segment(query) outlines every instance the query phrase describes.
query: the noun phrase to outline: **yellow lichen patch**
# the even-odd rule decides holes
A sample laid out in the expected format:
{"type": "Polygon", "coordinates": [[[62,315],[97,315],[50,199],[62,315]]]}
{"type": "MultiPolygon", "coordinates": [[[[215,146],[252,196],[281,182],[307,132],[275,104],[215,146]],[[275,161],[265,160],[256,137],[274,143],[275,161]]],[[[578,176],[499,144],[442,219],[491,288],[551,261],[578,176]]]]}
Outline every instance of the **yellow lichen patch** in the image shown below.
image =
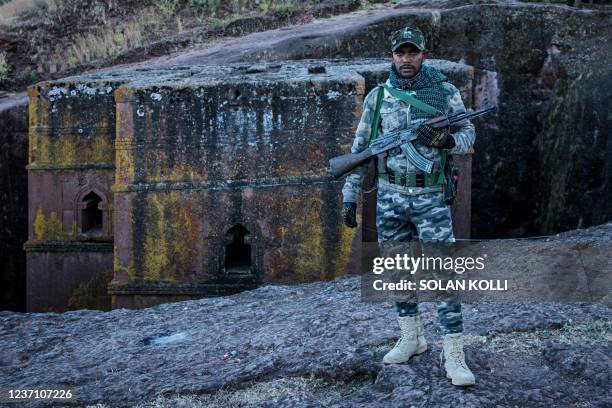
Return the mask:
{"type": "Polygon", "coordinates": [[[110,140],[110,136],[105,134],[94,136],[91,146],[91,162],[113,162],[115,157],[114,156],[114,147],[110,140]]]}
{"type": "Polygon", "coordinates": [[[283,247],[284,247],[285,243],[285,239],[286,235],[289,230],[290,229],[284,226],[280,226],[279,231],[281,239],[281,243],[280,246],[283,247]]]}
{"type": "Polygon", "coordinates": [[[113,251],[114,256],[113,257],[113,270],[116,271],[120,268],[118,259],[116,251],[113,251]]]}
{"type": "Polygon", "coordinates": [[[57,216],[56,212],[52,211],[47,222],[46,233],[45,238],[51,240],[59,240],[63,238],[63,226],[61,220],[57,216]]]}
{"type": "Polygon", "coordinates": [[[142,260],[145,280],[153,280],[171,282],[188,280],[191,273],[195,268],[195,262],[197,258],[201,232],[201,224],[194,221],[194,205],[177,190],[165,193],[153,193],[147,199],[147,207],[145,215],[144,252],[142,260]]]}
{"type": "Polygon", "coordinates": [[[77,223],[73,221],[71,224],[71,238],[73,239],[77,239],[79,231],[78,232],[78,227],[77,223]]]}
{"type": "Polygon", "coordinates": [[[164,214],[164,209],[162,204],[158,198],[158,194],[153,194],[148,197],[147,210],[145,218],[145,225],[146,229],[145,234],[143,267],[144,265],[144,280],[162,280],[163,272],[168,268],[169,262],[167,255],[167,244],[165,230],[166,222],[164,214]]]}
{"type": "Polygon", "coordinates": [[[79,162],[79,157],[77,153],[76,141],[74,137],[66,136],[61,136],[55,144],[53,157],[50,158],[53,163],[60,164],[71,164],[79,162]]]}
{"type": "MultiPolygon", "coordinates": [[[[49,122],[49,114],[50,104],[43,99],[39,99],[35,95],[31,95],[29,106],[29,163],[32,164],[36,162],[45,162],[40,159],[40,148],[44,149],[46,144],[47,149],[44,151],[48,154],[48,138],[44,134],[45,125],[46,127],[49,122]]],[[[36,95],[39,93],[36,89],[36,95]]]]}
{"type": "Polygon", "coordinates": [[[107,229],[106,233],[111,236],[113,235],[114,215],[113,213],[114,209],[113,201],[111,199],[108,204],[107,229]]]}
{"type": "Polygon", "coordinates": [[[188,279],[189,273],[196,267],[193,263],[197,255],[196,244],[199,240],[200,232],[198,228],[195,228],[191,220],[193,216],[189,208],[179,207],[176,220],[176,236],[170,248],[172,259],[175,259],[177,268],[173,272],[174,276],[184,281],[188,279]]]}
{"type": "MultiPolygon", "coordinates": [[[[61,132],[58,134],[51,133],[44,127],[36,129],[31,126],[30,131],[30,148],[29,155],[30,163],[51,164],[70,164],[88,162],[113,162],[115,153],[113,143],[108,132],[104,131],[89,138],[85,132],[89,129],[83,128],[74,129],[75,133],[69,132],[61,132]]],[[[65,110],[62,117],[63,129],[71,129],[74,124],[71,121],[72,116],[68,110],[65,110]]]]}
{"type": "Polygon", "coordinates": [[[61,220],[59,220],[55,211],[51,212],[47,220],[41,206],[39,204],[34,221],[34,230],[37,240],[59,240],[63,238],[63,228],[61,220]]]}
{"type": "MultiPolygon", "coordinates": [[[[336,278],[344,275],[346,266],[349,260],[353,240],[354,240],[357,229],[344,226],[340,226],[340,238],[337,247],[335,259],[334,272],[334,278],[336,278]]],[[[358,225],[361,225],[361,218],[360,214],[357,214],[357,219],[358,225]]]]}
{"type": "Polygon", "coordinates": [[[167,179],[168,168],[167,163],[166,156],[164,151],[160,149],[149,149],[146,151],[145,158],[147,171],[146,178],[146,182],[157,182],[167,179]]]}
{"type": "Polygon", "coordinates": [[[291,280],[299,282],[311,281],[315,279],[325,278],[326,260],[326,255],[324,245],[325,240],[321,215],[321,209],[322,203],[318,194],[306,194],[302,196],[293,196],[286,202],[286,211],[290,214],[294,214],[290,228],[291,238],[286,240],[296,246],[297,253],[294,259],[290,258],[293,265],[282,265],[292,272],[291,280]]]}
{"type": "Polygon", "coordinates": [[[38,124],[36,120],[38,112],[40,109],[36,96],[37,94],[34,87],[28,88],[28,93],[30,97],[28,109],[29,125],[30,132],[29,133],[29,154],[28,159],[29,163],[32,163],[35,151],[34,146],[35,146],[33,134],[34,133],[31,129],[38,124]]]}
{"type": "Polygon", "coordinates": [[[126,283],[130,280],[135,280],[134,268],[132,267],[133,263],[133,257],[130,261],[130,265],[120,264],[118,258],[116,251],[114,254],[113,266],[114,274],[113,282],[118,283],[126,283]]]}
{"type": "MultiPolygon", "coordinates": [[[[275,254],[275,258],[267,277],[273,281],[311,281],[317,279],[332,279],[345,274],[351,251],[352,244],[357,230],[338,226],[339,237],[337,242],[330,242],[325,231],[322,216],[325,203],[319,191],[314,190],[309,194],[285,196],[285,200],[281,205],[282,211],[292,215],[291,225],[280,225],[278,229],[279,247],[275,254]],[[283,276],[284,271],[290,271],[290,276],[283,276]]],[[[360,222],[360,214],[357,221],[360,222]]]]}
{"type": "Polygon", "coordinates": [[[108,311],[111,310],[111,298],[107,292],[107,286],[113,277],[113,270],[107,270],[96,274],[89,280],[81,283],[73,292],[68,302],[68,306],[69,310],[87,309],[108,311]]]}
{"type": "Polygon", "coordinates": [[[34,221],[34,230],[36,237],[37,240],[41,240],[44,238],[46,230],[46,226],[45,217],[42,210],[42,206],[40,204],[37,209],[36,214],[34,221]]]}
{"type": "Polygon", "coordinates": [[[163,177],[163,181],[170,181],[174,182],[187,181],[192,181],[196,179],[199,172],[192,166],[182,161],[178,161],[171,169],[170,172],[167,176],[163,177]]]}
{"type": "Polygon", "coordinates": [[[50,151],[49,138],[47,135],[41,134],[34,130],[30,130],[29,142],[30,146],[29,156],[30,165],[35,163],[40,164],[50,163],[50,151]]]}
{"type": "Polygon", "coordinates": [[[122,148],[116,151],[117,155],[115,179],[116,179],[117,186],[133,183],[135,176],[135,169],[133,151],[122,148]]]}

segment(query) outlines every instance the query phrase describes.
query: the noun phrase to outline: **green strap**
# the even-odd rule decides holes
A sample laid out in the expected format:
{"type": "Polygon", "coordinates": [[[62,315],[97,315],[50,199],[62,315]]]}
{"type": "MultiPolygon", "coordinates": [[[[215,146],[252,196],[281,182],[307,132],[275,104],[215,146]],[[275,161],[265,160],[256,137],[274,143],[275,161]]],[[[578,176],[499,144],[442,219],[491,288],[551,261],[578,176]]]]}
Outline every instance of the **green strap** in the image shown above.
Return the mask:
{"type": "Polygon", "coordinates": [[[379,127],[380,115],[380,109],[383,101],[384,87],[379,87],[375,109],[370,140],[370,144],[377,136],[379,127]]]}
{"type": "Polygon", "coordinates": [[[419,100],[412,96],[409,92],[397,89],[390,87],[385,84],[383,87],[394,97],[408,103],[416,108],[425,112],[432,115],[443,115],[444,113],[429,105],[419,100]]]}

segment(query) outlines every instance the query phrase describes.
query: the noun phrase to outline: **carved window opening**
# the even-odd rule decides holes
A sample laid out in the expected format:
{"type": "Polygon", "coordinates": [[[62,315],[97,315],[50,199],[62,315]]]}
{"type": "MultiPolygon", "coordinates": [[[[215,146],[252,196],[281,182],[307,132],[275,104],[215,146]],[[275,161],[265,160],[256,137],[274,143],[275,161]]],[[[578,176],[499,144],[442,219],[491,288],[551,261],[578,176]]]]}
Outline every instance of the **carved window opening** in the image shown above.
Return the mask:
{"type": "Polygon", "coordinates": [[[251,274],[251,246],[249,243],[249,231],[239,223],[228,230],[227,234],[225,254],[225,269],[226,273],[239,274],[251,274]]]}
{"type": "Polygon", "coordinates": [[[83,198],[83,207],[81,217],[81,229],[83,233],[101,233],[103,228],[103,213],[99,206],[102,201],[100,197],[92,191],[83,198]]]}

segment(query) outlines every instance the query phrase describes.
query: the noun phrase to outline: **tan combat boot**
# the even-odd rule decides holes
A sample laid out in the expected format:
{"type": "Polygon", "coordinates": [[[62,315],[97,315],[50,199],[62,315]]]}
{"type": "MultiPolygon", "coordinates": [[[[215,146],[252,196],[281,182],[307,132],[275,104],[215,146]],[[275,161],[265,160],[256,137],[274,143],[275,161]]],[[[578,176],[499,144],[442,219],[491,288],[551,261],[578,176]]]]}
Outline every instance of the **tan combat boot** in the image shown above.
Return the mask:
{"type": "Polygon", "coordinates": [[[392,364],[402,363],[408,361],[413,355],[422,353],[427,350],[427,344],[423,335],[423,327],[419,316],[399,316],[398,320],[401,331],[401,337],[396,344],[393,349],[386,354],[383,359],[383,363],[392,364]]]}
{"type": "Polygon", "coordinates": [[[467,386],[475,384],[475,377],[468,367],[465,361],[465,357],[463,347],[463,340],[462,333],[452,333],[444,336],[443,341],[443,348],[440,358],[444,357],[444,365],[447,378],[452,380],[452,384],[458,386],[467,386]]]}

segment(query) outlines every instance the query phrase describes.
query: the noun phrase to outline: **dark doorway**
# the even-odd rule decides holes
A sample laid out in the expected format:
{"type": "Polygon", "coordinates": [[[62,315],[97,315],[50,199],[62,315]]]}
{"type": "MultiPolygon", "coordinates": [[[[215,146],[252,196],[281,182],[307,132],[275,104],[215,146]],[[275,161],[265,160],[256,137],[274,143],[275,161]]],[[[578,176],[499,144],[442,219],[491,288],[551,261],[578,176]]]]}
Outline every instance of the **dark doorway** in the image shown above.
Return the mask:
{"type": "Polygon", "coordinates": [[[228,230],[226,240],[227,244],[225,252],[225,264],[224,264],[226,273],[241,274],[251,274],[251,245],[245,242],[245,239],[249,232],[246,228],[239,224],[237,224],[228,230]]]}
{"type": "Polygon", "coordinates": [[[98,195],[93,192],[89,192],[83,199],[84,206],[82,210],[82,227],[81,231],[84,233],[98,233],[102,232],[103,222],[103,217],[102,210],[99,209],[99,204],[102,200],[98,195]]]}

